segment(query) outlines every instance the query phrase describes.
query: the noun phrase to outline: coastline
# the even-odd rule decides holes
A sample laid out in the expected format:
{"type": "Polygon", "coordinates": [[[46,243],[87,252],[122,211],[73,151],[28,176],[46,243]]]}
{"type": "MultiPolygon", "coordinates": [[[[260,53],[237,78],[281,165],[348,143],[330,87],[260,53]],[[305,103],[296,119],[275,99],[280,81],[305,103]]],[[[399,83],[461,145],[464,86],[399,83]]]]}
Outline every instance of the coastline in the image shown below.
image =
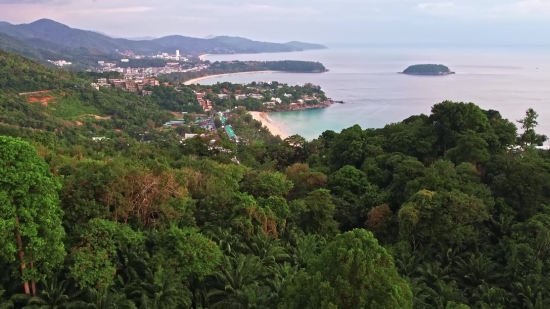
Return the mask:
{"type": "Polygon", "coordinates": [[[202,61],[206,60],[204,58],[211,55],[212,54],[202,54],[201,56],[200,54],[198,58],[202,61]]]}
{"type": "Polygon", "coordinates": [[[281,139],[285,139],[289,137],[289,135],[285,133],[281,125],[273,121],[269,118],[265,112],[250,111],[249,113],[253,118],[253,119],[258,121],[271,132],[272,135],[281,137],[281,139]]]}
{"type": "Polygon", "coordinates": [[[247,74],[266,73],[274,73],[278,71],[266,70],[268,71],[251,71],[243,72],[227,73],[221,74],[209,75],[197,78],[192,79],[185,82],[184,81],[184,85],[188,85],[195,84],[200,81],[211,78],[218,77],[247,74]]]}

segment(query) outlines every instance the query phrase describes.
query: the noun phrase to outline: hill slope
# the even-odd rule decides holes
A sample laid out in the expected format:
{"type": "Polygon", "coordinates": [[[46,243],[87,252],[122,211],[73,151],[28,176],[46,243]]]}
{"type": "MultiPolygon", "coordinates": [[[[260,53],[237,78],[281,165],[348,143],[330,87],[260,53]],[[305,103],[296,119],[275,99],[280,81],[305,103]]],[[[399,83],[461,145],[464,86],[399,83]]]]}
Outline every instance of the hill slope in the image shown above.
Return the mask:
{"type": "Polygon", "coordinates": [[[96,128],[144,128],[147,122],[151,121],[158,126],[173,117],[168,111],[164,110],[150,97],[144,97],[118,89],[102,88],[98,91],[90,85],[92,78],[85,73],[78,73],[79,77],[73,72],[51,69],[23,57],[0,50],[0,125],[38,130],[45,130],[52,131],[67,127],[72,127],[89,123],[96,128]],[[37,92],[20,95],[24,92],[37,92]]]}

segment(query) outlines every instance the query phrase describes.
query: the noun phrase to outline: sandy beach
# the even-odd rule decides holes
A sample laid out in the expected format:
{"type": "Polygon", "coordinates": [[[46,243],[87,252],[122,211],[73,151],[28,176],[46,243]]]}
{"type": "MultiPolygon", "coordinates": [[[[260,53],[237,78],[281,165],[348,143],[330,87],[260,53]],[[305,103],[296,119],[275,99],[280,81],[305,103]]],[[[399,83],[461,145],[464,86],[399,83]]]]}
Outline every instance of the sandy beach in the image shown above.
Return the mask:
{"type": "Polygon", "coordinates": [[[266,113],[262,112],[249,112],[255,120],[262,122],[263,125],[268,128],[269,131],[275,136],[279,136],[283,139],[285,139],[290,136],[287,135],[283,129],[284,125],[279,124],[274,122],[275,121],[270,120],[266,113]]]}
{"type": "Polygon", "coordinates": [[[210,54],[203,54],[198,57],[201,61],[204,61],[206,56],[212,55],[210,54]]]}
{"type": "Polygon", "coordinates": [[[222,74],[210,75],[202,77],[189,80],[183,83],[186,85],[196,84],[200,81],[211,78],[216,77],[228,76],[235,75],[249,74],[264,73],[273,73],[277,71],[249,71],[249,72],[229,73],[222,74]]]}

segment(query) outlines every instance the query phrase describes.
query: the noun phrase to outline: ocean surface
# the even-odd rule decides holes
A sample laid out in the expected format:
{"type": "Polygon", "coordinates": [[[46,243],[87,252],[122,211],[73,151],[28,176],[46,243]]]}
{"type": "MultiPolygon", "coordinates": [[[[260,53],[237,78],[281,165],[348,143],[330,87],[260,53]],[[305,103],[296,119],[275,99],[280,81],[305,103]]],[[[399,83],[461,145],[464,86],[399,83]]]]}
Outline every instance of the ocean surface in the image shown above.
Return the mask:
{"type": "Polygon", "coordinates": [[[445,100],[472,102],[484,109],[494,109],[500,111],[502,115],[512,121],[523,118],[526,110],[532,107],[539,113],[539,126],[537,132],[550,135],[550,49],[504,48],[476,48],[468,49],[446,48],[358,48],[352,49],[333,49],[292,53],[221,55],[207,56],[207,60],[213,61],[234,60],[306,60],[322,62],[330,71],[322,74],[276,73],[266,73],[234,75],[204,79],[200,84],[212,84],[225,81],[241,83],[256,81],[276,81],[295,85],[309,82],[320,85],[328,97],[346,104],[335,104],[329,108],[294,112],[270,113],[268,117],[281,124],[286,134],[299,134],[309,139],[317,138],[324,130],[338,131],[356,124],[364,128],[379,128],[417,114],[429,114],[432,106],[445,100]],[[398,74],[410,65],[425,63],[445,64],[458,74],[445,76],[414,76],[398,74]]]}

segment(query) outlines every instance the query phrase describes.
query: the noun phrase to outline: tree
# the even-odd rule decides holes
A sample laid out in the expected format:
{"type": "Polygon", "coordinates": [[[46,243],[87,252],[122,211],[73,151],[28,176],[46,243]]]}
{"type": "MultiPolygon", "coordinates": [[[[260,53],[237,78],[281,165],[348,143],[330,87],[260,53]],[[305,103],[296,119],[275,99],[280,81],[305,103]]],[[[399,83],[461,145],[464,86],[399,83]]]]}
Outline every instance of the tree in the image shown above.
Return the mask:
{"type": "Polygon", "coordinates": [[[535,132],[535,129],[538,125],[538,120],[537,122],[538,114],[531,108],[526,111],[526,115],[523,119],[516,121],[521,124],[524,131],[518,138],[518,143],[525,149],[529,148],[533,148],[536,146],[542,146],[544,142],[548,139],[546,135],[540,135],[535,132]]]}
{"type": "Polygon", "coordinates": [[[157,252],[153,258],[157,263],[171,269],[175,269],[179,275],[185,278],[193,273],[200,278],[212,274],[217,266],[221,263],[222,252],[215,243],[201,234],[190,228],[181,229],[173,225],[160,233],[157,243],[157,252]]]}
{"type": "Polygon", "coordinates": [[[65,255],[63,239],[66,234],[61,224],[63,213],[61,209],[57,192],[60,188],[59,182],[53,177],[47,165],[38,155],[37,151],[26,142],[21,140],[8,137],[0,136],[0,228],[2,232],[0,238],[0,256],[9,262],[15,262],[18,258],[21,271],[19,276],[24,283],[24,289],[26,294],[36,294],[35,282],[43,279],[62,263],[65,255]],[[31,288],[27,282],[32,281],[31,288]]]}
{"type": "Polygon", "coordinates": [[[117,268],[116,260],[117,256],[117,247],[133,243],[138,244],[142,243],[143,239],[141,234],[132,230],[129,226],[123,226],[117,223],[101,219],[92,219],[86,224],[78,228],[76,232],[77,236],[75,240],[76,245],[72,248],[70,257],[71,263],[69,267],[72,276],[81,288],[91,287],[96,288],[108,287],[113,286],[117,268]]]}
{"type": "Polygon", "coordinates": [[[218,128],[222,127],[223,124],[220,118],[220,117],[217,116],[216,118],[215,116],[214,123],[217,129],[218,128]]]}
{"type": "Polygon", "coordinates": [[[448,151],[446,155],[450,158],[452,158],[454,162],[458,164],[464,162],[468,162],[475,166],[479,163],[484,163],[488,161],[490,157],[490,154],[488,150],[488,143],[478,134],[470,130],[461,135],[461,136],[456,147],[448,151]]]}
{"type": "Polygon", "coordinates": [[[283,303],[279,308],[321,308],[325,309],[334,308],[370,308],[389,309],[398,308],[403,309],[412,308],[412,292],[407,282],[400,277],[390,255],[378,243],[372,234],[365,230],[358,229],[339,235],[327,245],[316,261],[308,268],[307,272],[297,276],[294,283],[287,289],[283,303]]]}
{"type": "Polygon", "coordinates": [[[437,104],[432,107],[432,113],[429,118],[438,136],[438,143],[443,154],[449,149],[456,147],[459,136],[469,130],[478,133],[485,133],[490,127],[489,121],[487,117],[479,107],[472,103],[458,103],[446,101],[441,103],[437,104]]]}
{"type": "Polygon", "coordinates": [[[252,171],[245,176],[241,185],[242,190],[256,197],[260,197],[267,198],[271,196],[277,196],[281,197],[286,196],[291,189],[292,189],[293,183],[287,179],[284,174],[277,172],[272,173],[270,172],[262,172],[252,171]]]}
{"type": "Polygon", "coordinates": [[[255,282],[264,272],[264,268],[259,257],[250,255],[243,255],[239,254],[235,256],[224,256],[222,265],[216,273],[216,277],[223,283],[223,289],[219,289],[215,290],[211,293],[211,297],[216,296],[223,296],[222,300],[215,304],[215,308],[222,308],[226,307],[235,308],[247,308],[246,304],[248,299],[242,295],[249,287],[253,286],[255,282]]]}
{"type": "Polygon", "coordinates": [[[27,308],[52,309],[77,307],[78,302],[74,300],[81,295],[81,291],[68,292],[69,281],[65,280],[60,282],[54,277],[53,279],[43,280],[40,285],[40,290],[37,296],[31,297],[28,301],[27,308]]]}
{"type": "Polygon", "coordinates": [[[288,180],[293,181],[293,187],[288,194],[288,198],[292,200],[293,199],[304,198],[310,192],[320,188],[324,187],[327,181],[327,177],[325,174],[311,170],[307,164],[296,163],[285,170],[285,174],[288,180]]]}
{"type": "Polygon", "coordinates": [[[299,200],[293,203],[295,212],[300,212],[297,215],[299,224],[306,233],[312,233],[319,234],[323,236],[332,236],[338,233],[338,225],[333,217],[335,208],[328,190],[320,189],[307,194],[309,195],[303,200],[299,200]]]}
{"type": "Polygon", "coordinates": [[[145,280],[134,282],[135,283],[127,288],[131,290],[130,295],[138,305],[140,303],[140,308],[155,309],[188,308],[191,303],[189,291],[183,286],[179,280],[174,279],[178,277],[174,273],[167,271],[160,267],[156,272],[147,271],[145,280]]]}
{"type": "Polygon", "coordinates": [[[428,244],[443,243],[460,245],[469,241],[472,242],[478,238],[479,231],[481,223],[489,217],[485,204],[474,196],[468,195],[456,190],[449,192],[437,192],[421,190],[411,198],[409,202],[404,204],[398,213],[400,234],[403,240],[411,242],[413,250],[417,249],[421,243],[428,244]]]}

